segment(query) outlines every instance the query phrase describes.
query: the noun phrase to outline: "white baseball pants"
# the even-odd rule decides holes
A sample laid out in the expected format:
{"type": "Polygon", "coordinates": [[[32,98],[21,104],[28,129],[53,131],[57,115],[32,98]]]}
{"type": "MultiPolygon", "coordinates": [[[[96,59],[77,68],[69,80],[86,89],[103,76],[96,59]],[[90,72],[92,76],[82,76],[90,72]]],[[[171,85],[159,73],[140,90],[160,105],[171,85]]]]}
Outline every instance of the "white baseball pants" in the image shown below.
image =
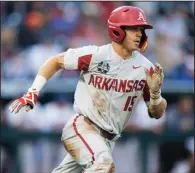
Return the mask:
{"type": "Polygon", "coordinates": [[[66,149],[68,153],[64,159],[59,166],[52,171],[52,173],[114,173],[114,165],[112,157],[112,151],[114,147],[115,142],[105,138],[100,135],[100,130],[92,123],[90,124],[84,121],[84,116],[77,114],[72,118],[68,124],[64,127],[62,135],[62,140],[66,149]]]}

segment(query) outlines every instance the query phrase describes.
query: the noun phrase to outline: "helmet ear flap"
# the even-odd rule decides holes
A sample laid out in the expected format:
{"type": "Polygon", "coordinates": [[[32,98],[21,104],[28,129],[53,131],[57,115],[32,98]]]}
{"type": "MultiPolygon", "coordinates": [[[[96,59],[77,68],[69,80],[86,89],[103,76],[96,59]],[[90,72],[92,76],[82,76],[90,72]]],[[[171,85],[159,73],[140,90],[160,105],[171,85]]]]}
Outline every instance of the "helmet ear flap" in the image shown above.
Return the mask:
{"type": "Polygon", "coordinates": [[[109,25],[108,27],[108,31],[109,35],[112,39],[114,41],[118,43],[122,42],[122,40],[123,40],[125,36],[125,32],[123,30],[120,26],[115,26],[109,25]]]}
{"type": "Polygon", "coordinates": [[[145,32],[145,30],[143,30],[142,33],[142,35],[139,46],[140,50],[142,53],[145,52],[146,48],[147,50],[148,44],[148,37],[145,32]]]}

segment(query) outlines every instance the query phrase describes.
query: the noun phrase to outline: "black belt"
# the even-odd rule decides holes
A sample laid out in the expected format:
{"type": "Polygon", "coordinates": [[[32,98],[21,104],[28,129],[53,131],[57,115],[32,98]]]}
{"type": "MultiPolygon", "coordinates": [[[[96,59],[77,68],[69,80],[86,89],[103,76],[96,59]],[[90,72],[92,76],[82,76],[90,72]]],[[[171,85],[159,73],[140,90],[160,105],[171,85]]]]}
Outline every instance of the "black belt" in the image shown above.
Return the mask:
{"type": "Polygon", "coordinates": [[[116,136],[116,134],[113,134],[108,132],[101,128],[92,121],[87,117],[84,116],[84,121],[90,125],[91,123],[95,125],[99,128],[101,133],[100,134],[105,138],[106,138],[110,140],[114,139],[116,136]]]}

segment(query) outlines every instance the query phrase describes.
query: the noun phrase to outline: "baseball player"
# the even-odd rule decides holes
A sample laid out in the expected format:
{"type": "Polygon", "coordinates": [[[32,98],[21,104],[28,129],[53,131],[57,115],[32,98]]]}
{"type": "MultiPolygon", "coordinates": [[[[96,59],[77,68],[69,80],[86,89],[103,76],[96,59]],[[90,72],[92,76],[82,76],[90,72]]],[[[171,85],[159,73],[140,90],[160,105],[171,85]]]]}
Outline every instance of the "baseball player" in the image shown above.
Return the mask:
{"type": "Polygon", "coordinates": [[[78,113],[72,117],[63,129],[61,138],[68,153],[60,165],[54,169],[52,173],[114,173],[114,165],[111,153],[113,149],[115,142],[120,136],[126,124],[133,113],[140,97],[143,96],[148,107],[148,111],[151,117],[158,119],[162,116],[165,111],[167,105],[166,101],[161,95],[161,85],[163,81],[163,68],[158,64],[154,65],[145,57],[141,53],[147,48],[148,42],[145,29],[153,29],[151,25],[147,24],[144,12],[139,8],[131,6],[123,6],[114,10],[111,14],[107,22],[107,29],[112,42],[109,44],[101,46],[89,46],[73,49],[69,49],[65,52],[50,58],[45,63],[40,69],[31,87],[24,96],[14,101],[9,108],[11,112],[17,113],[22,107],[26,107],[26,112],[34,108],[40,91],[47,81],[60,69],[72,70],[76,69],[80,71],[80,76],[75,93],[74,109],[78,113]]]}

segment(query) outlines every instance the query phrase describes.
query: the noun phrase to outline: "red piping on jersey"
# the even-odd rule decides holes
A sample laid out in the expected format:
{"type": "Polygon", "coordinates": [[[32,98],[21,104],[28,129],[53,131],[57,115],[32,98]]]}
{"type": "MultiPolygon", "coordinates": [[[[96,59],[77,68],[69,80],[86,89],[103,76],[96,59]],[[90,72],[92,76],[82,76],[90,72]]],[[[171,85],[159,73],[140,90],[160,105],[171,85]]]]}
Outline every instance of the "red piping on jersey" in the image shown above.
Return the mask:
{"type": "Polygon", "coordinates": [[[90,55],[85,55],[78,58],[78,70],[80,71],[84,70],[88,70],[89,65],[91,61],[92,55],[93,54],[88,54],[90,55]]]}
{"type": "Polygon", "coordinates": [[[81,135],[78,131],[76,124],[76,122],[78,118],[80,115],[77,115],[73,121],[73,124],[74,130],[76,134],[77,135],[78,135],[81,140],[87,148],[91,154],[92,155],[92,159],[91,163],[93,164],[95,160],[94,155],[94,153],[88,144],[81,135]]]}

